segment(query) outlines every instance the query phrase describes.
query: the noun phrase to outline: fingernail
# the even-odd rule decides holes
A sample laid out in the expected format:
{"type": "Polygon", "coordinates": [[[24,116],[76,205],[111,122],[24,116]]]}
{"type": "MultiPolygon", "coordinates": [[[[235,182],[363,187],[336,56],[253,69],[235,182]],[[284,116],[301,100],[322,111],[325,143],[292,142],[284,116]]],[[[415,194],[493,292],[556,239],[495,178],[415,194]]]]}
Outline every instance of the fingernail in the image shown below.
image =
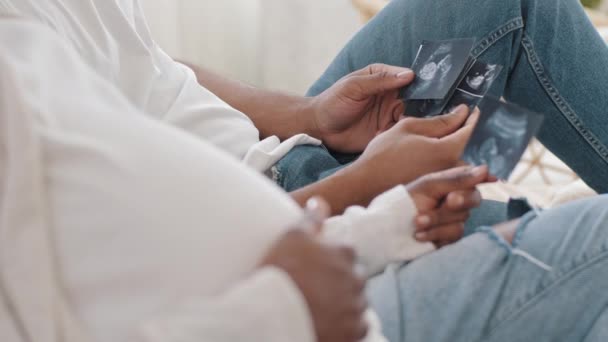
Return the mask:
{"type": "Polygon", "coordinates": [[[426,215],[425,215],[417,217],[417,221],[418,225],[422,226],[423,227],[427,227],[429,224],[430,226],[431,221],[430,217],[426,215]]]}
{"type": "Polygon", "coordinates": [[[409,69],[407,70],[406,70],[397,74],[396,77],[399,78],[406,78],[410,77],[413,73],[413,71],[409,69]]]}
{"type": "Polygon", "coordinates": [[[324,221],[323,214],[320,202],[315,198],[310,198],[306,203],[306,217],[314,223],[318,223],[324,221]]]}
{"type": "Polygon", "coordinates": [[[424,232],[419,232],[414,235],[415,239],[419,241],[425,241],[428,235],[424,232]]]}
{"type": "Polygon", "coordinates": [[[485,166],[477,166],[479,167],[475,167],[472,171],[473,176],[476,177],[483,175],[485,172],[485,166]]]}
{"type": "Polygon", "coordinates": [[[455,114],[462,111],[466,108],[466,105],[462,104],[452,109],[452,111],[448,114],[455,114]]]}
{"type": "Polygon", "coordinates": [[[320,205],[319,201],[315,198],[310,198],[306,203],[306,208],[311,211],[315,211],[319,209],[320,205]]]}

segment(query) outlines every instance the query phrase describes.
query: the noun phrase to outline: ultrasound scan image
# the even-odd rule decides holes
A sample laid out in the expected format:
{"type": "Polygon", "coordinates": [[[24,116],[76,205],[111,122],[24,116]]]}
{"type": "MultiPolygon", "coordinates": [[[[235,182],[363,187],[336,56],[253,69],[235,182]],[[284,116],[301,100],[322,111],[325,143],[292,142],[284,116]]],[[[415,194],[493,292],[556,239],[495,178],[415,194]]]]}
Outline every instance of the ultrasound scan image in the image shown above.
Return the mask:
{"type": "Polygon", "coordinates": [[[531,139],[536,135],[543,121],[543,116],[529,111],[515,105],[501,102],[496,98],[487,97],[480,103],[481,117],[465,150],[463,160],[473,165],[488,165],[490,172],[500,179],[507,180],[522,156],[531,139]]]}
{"type": "Polygon", "coordinates": [[[404,96],[406,100],[417,100],[444,99],[454,87],[467,63],[473,44],[473,40],[469,39],[459,39],[459,40],[431,42],[427,41],[423,42],[413,66],[411,67],[417,76],[415,80],[406,90],[404,96]]]}
{"type": "Polygon", "coordinates": [[[462,104],[467,105],[472,112],[476,106],[477,107],[482,100],[483,100],[483,96],[475,95],[464,91],[460,89],[456,89],[454,94],[445,108],[443,113],[448,113],[453,111],[457,107],[462,104]]]}
{"type": "Polygon", "coordinates": [[[459,105],[464,104],[468,106],[472,110],[477,107],[489,90],[496,79],[500,74],[503,68],[501,65],[490,65],[480,61],[476,61],[471,68],[454,93],[454,94],[445,108],[445,112],[449,112],[459,105]]]}
{"type": "Polygon", "coordinates": [[[471,68],[458,88],[471,94],[483,97],[488,91],[491,86],[502,70],[502,66],[498,65],[487,64],[480,61],[477,61],[471,68]]]}
{"type": "Polygon", "coordinates": [[[430,117],[442,114],[445,104],[443,100],[412,100],[406,102],[406,108],[405,112],[406,116],[422,118],[425,117],[430,117]]]}

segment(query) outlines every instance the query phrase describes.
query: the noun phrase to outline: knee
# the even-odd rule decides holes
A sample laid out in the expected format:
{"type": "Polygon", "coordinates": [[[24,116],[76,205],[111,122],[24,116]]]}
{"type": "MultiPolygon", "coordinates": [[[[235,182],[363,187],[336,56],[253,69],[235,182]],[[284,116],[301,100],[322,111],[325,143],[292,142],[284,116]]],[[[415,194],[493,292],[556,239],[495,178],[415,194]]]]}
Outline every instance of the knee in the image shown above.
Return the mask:
{"type": "Polygon", "coordinates": [[[597,222],[608,223],[608,195],[600,195],[576,201],[555,208],[554,210],[564,210],[566,215],[572,215],[570,220],[585,222],[597,222]]]}
{"type": "Polygon", "coordinates": [[[606,235],[608,232],[608,195],[601,195],[572,203],[569,212],[572,216],[571,222],[572,221],[579,226],[597,227],[599,233],[606,235]]]}
{"type": "Polygon", "coordinates": [[[535,224],[546,226],[548,232],[552,231],[556,234],[561,234],[564,239],[572,239],[580,241],[584,246],[579,247],[588,250],[602,248],[608,244],[608,195],[603,195],[573,202],[556,208],[539,217],[535,224]]]}

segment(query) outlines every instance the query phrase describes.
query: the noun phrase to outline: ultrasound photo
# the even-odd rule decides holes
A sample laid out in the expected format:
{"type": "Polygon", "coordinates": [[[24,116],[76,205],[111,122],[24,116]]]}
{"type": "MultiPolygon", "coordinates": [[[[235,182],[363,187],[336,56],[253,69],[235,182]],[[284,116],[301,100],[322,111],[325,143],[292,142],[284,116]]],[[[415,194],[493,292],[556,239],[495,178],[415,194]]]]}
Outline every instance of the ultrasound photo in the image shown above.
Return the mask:
{"type": "Polygon", "coordinates": [[[461,76],[463,70],[469,60],[469,55],[474,43],[474,39],[459,39],[448,41],[424,41],[418,52],[416,59],[412,67],[417,76],[413,83],[405,90],[404,97],[405,100],[440,100],[445,99],[461,76]]]}
{"type": "Polygon", "coordinates": [[[503,66],[494,64],[487,64],[480,61],[476,61],[468,72],[464,79],[460,84],[458,88],[470,93],[480,96],[485,96],[485,95],[502,70],[503,66]]]}
{"type": "Polygon", "coordinates": [[[448,112],[459,105],[464,104],[468,105],[471,110],[475,108],[481,101],[487,93],[496,79],[499,75],[503,68],[501,65],[491,65],[477,60],[460,83],[453,96],[445,108],[448,112]]]}
{"type": "Polygon", "coordinates": [[[463,161],[473,165],[488,165],[490,172],[500,179],[507,180],[521,158],[530,141],[536,134],[540,128],[544,119],[542,115],[531,112],[513,104],[504,103],[497,99],[487,96],[480,104],[481,116],[463,155],[463,161]]]}
{"type": "Polygon", "coordinates": [[[450,101],[455,94],[457,85],[464,81],[468,71],[469,71],[476,61],[476,59],[469,57],[456,83],[449,91],[447,96],[443,99],[438,100],[434,99],[426,100],[412,100],[406,101],[406,108],[405,115],[415,117],[431,117],[447,113],[453,110],[453,107],[447,107],[449,105],[450,101]],[[449,110],[444,111],[446,108],[449,110]]]}
{"type": "Polygon", "coordinates": [[[406,116],[422,118],[425,117],[435,116],[443,113],[443,110],[445,106],[445,100],[411,100],[406,102],[406,107],[405,112],[406,116]]]}
{"type": "Polygon", "coordinates": [[[445,113],[451,112],[455,108],[460,105],[463,104],[467,105],[471,111],[478,106],[481,101],[483,100],[483,96],[478,96],[460,89],[456,89],[454,94],[445,108],[445,113]]]}

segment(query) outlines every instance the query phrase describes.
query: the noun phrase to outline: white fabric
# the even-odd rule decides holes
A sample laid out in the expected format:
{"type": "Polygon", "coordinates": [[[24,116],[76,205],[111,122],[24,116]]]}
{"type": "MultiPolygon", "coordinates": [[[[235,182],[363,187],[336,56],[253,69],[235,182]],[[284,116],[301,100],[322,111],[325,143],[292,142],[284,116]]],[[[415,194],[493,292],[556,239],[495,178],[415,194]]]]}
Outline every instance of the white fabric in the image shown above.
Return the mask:
{"type": "MultiPolygon", "coordinates": [[[[300,219],[301,211],[289,197],[268,180],[212,146],[141,114],[113,87],[81,63],[78,56],[46,29],[20,20],[0,21],[0,72],[3,76],[0,103],[4,121],[2,141],[2,274],[2,284],[26,329],[38,341],[54,341],[58,329],[62,334],[75,337],[66,341],[83,341],[78,322],[82,322],[83,331],[100,341],[128,341],[135,339],[157,341],[243,341],[313,341],[311,321],[303,298],[289,278],[275,268],[254,272],[256,264],[271,244],[292,224],[300,219]]],[[[408,201],[407,192],[401,191],[397,199],[393,194],[389,202],[408,201]]],[[[14,341],[11,329],[2,332],[2,341],[14,341]]],[[[368,341],[383,341],[376,328],[368,341]]]]}
{"type": "Polygon", "coordinates": [[[181,128],[201,138],[242,159],[250,148],[259,142],[259,133],[246,116],[232,108],[209,91],[199,86],[195,75],[190,69],[173,61],[152,41],[138,1],[128,0],[0,0],[0,11],[10,9],[23,17],[33,19],[50,27],[69,43],[92,69],[118,87],[133,105],[144,113],[181,128]]]}
{"type": "Polygon", "coordinates": [[[230,106],[206,89],[200,86],[194,73],[187,67],[174,61],[162,51],[152,39],[138,1],[128,0],[0,0],[0,11],[16,13],[23,17],[30,18],[48,25],[72,45],[90,67],[119,88],[126,97],[141,111],[195,135],[242,159],[247,155],[245,162],[262,172],[266,171],[294,147],[301,144],[321,144],[318,140],[302,135],[282,143],[274,136],[259,143],[259,132],[246,116],[230,106]]]}
{"type": "Polygon", "coordinates": [[[51,34],[37,26],[12,22],[0,24],[0,45],[5,52],[0,56],[2,112],[10,122],[31,119],[35,125],[23,134],[3,135],[3,140],[10,139],[11,155],[19,154],[21,146],[40,146],[21,158],[30,163],[13,164],[1,174],[7,178],[2,184],[21,188],[3,193],[14,197],[3,198],[3,216],[12,217],[10,226],[2,225],[3,276],[34,341],[52,341],[55,294],[51,270],[47,265],[56,255],[68,302],[86,330],[98,341],[126,341],[137,335],[148,319],[170,313],[182,305],[198,307],[198,313],[186,312],[199,322],[199,330],[182,332],[203,341],[242,341],[233,332],[247,333],[253,341],[313,341],[311,322],[303,299],[291,281],[278,270],[253,272],[256,263],[285,228],[300,218],[301,211],[289,197],[260,175],[211,146],[139,114],[115,89],[91,72],[51,34]],[[35,249],[49,238],[56,251],[35,249]],[[29,172],[28,164],[40,165],[40,174],[29,172]],[[251,298],[235,307],[234,298],[251,298]],[[38,144],[27,139],[39,139],[38,144]]]}
{"type": "MultiPolygon", "coordinates": [[[[196,340],[240,341],[244,331],[251,341],[311,341],[311,322],[303,299],[288,277],[276,269],[252,273],[257,261],[285,228],[299,219],[301,211],[289,197],[268,181],[215,147],[241,159],[249,152],[248,160],[261,171],[297,142],[315,142],[306,137],[297,137],[281,146],[275,138],[258,144],[258,133],[249,119],[198,85],[192,71],[172,61],[150,39],[137,2],[126,0],[0,0],[0,14],[11,12],[41,22],[54,31],[53,35],[39,26],[12,21],[3,23],[0,30],[2,89],[0,95],[6,120],[34,120],[35,126],[22,134],[3,135],[5,147],[30,146],[32,154],[23,157],[41,168],[30,170],[26,162],[3,167],[3,184],[25,183],[24,191],[3,191],[3,213],[7,238],[1,239],[3,254],[3,279],[10,279],[7,290],[22,312],[39,313],[22,315],[28,329],[44,336],[35,341],[53,341],[53,329],[49,326],[53,316],[73,308],[74,320],[69,311],[54,320],[56,325],[73,333],[79,321],[96,340],[124,341],[141,331],[140,338],[171,336],[173,323],[198,322],[180,337],[196,340]],[[22,270],[12,274],[24,254],[31,257],[29,268],[42,276],[35,281],[22,270]],[[34,236],[16,244],[13,236],[32,223],[36,219],[34,236]],[[54,268],[47,263],[56,256],[61,270],[57,277],[66,284],[56,284],[54,268]],[[29,207],[24,204],[26,198],[41,198],[29,207]],[[27,299],[27,293],[39,293],[41,300],[27,299]]],[[[328,235],[356,245],[363,264],[376,270],[399,257],[408,244],[393,244],[396,254],[382,253],[376,258],[372,248],[352,237],[373,235],[349,231],[374,228],[387,233],[367,240],[371,246],[380,246],[406,235],[410,243],[415,208],[404,188],[376,201],[369,213],[356,208],[329,223],[328,235]]]]}
{"type": "MultiPolygon", "coordinates": [[[[46,24],[68,42],[86,63],[120,90],[123,95],[140,111],[191,133],[196,137],[209,142],[232,154],[260,172],[266,171],[295,146],[301,144],[317,145],[321,142],[305,135],[297,135],[282,143],[274,136],[259,143],[258,132],[247,117],[229,106],[207,90],[201,87],[192,71],[165,55],[151,39],[139,3],[131,0],[0,0],[0,10],[5,9],[46,24]]],[[[407,252],[384,249],[382,255],[373,262],[367,262],[375,270],[392,260],[401,260],[402,255],[413,256],[429,250],[430,244],[419,245],[408,234],[406,244],[400,237],[413,231],[411,221],[406,219],[415,209],[408,195],[403,190],[401,196],[393,196],[391,202],[378,201],[372,210],[352,209],[343,223],[340,218],[331,221],[338,226],[372,227],[387,234],[366,234],[376,238],[370,241],[370,246],[379,246],[388,241],[402,241],[391,245],[403,248],[410,245],[413,249],[407,252]]],[[[362,253],[367,261],[374,256],[373,247],[362,253]]]]}
{"type": "Polygon", "coordinates": [[[243,161],[247,165],[261,172],[266,172],[291,150],[296,146],[305,144],[310,145],[321,145],[321,141],[313,138],[305,134],[298,134],[282,142],[275,136],[265,139],[251,148],[248,152],[243,161]]]}
{"type": "Polygon", "coordinates": [[[326,237],[330,240],[353,245],[359,257],[359,262],[365,274],[369,276],[382,271],[389,263],[410,260],[435,250],[433,243],[419,243],[414,238],[414,227],[410,223],[416,212],[415,206],[405,187],[401,186],[393,189],[375,199],[368,208],[354,206],[347,209],[343,216],[333,218],[328,221],[326,237]]]}

